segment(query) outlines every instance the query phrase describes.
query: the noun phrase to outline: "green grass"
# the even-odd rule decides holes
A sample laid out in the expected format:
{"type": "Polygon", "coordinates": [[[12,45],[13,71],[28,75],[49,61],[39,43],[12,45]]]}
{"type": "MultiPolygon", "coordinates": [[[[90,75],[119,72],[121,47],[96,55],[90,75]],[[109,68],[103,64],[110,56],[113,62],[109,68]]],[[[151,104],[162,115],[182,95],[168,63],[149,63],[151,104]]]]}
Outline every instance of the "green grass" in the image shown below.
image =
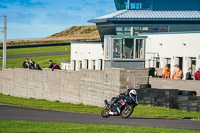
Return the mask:
{"type": "Polygon", "coordinates": [[[103,125],[99,125],[79,124],[64,123],[46,122],[36,122],[16,121],[7,121],[1,120],[0,123],[0,132],[5,133],[30,133],[36,132],[43,133],[58,133],[63,132],[72,133],[70,132],[79,133],[100,133],[98,132],[105,133],[147,133],[145,132],[152,133],[196,133],[200,131],[187,130],[177,129],[162,128],[144,127],[124,126],[103,125]]]}
{"type": "MultiPolygon", "coordinates": [[[[27,54],[42,53],[57,52],[71,51],[70,50],[71,46],[67,45],[69,46],[57,46],[41,47],[25,48],[19,48],[11,49],[7,49],[7,55],[12,55],[27,54]]],[[[0,56],[2,56],[2,50],[0,50],[0,56]]]]}
{"type": "MultiPolygon", "coordinates": [[[[49,66],[49,61],[50,59],[54,61],[52,62],[59,64],[60,66],[62,60],[63,61],[70,61],[70,55],[56,55],[52,56],[46,56],[32,57],[28,59],[34,59],[32,60],[39,64],[41,68],[44,68],[49,66]]],[[[7,68],[20,68],[24,67],[22,65],[25,60],[25,58],[18,58],[14,59],[7,59],[7,68]]],[[[2,60],[0,60],[0,68],[2,68],[2,60]]]]}
{"type": "MultiPolygon", "coordinates": [[[[57,102],[52,102],[44,100],[29,99],[21,98],[10,96],[6,96],[2,94],[0,94],[0,103],[12,105],[15,105],[23,107],[27,107],[36,108],[53,110],[62,111],[76,112],[87,113],[91,113],[100,114],[102,108],[101,107],[91,106],[80,104],[73,104],[57,102]]],[[[133,113],[133,116],[151,117],[164,118],[168,118],[189,119],[193,119],[200,120],[200,112],[192,112],[182,111],[160,107],[157,107],[140,105],[136,107],[133,113]]]]}

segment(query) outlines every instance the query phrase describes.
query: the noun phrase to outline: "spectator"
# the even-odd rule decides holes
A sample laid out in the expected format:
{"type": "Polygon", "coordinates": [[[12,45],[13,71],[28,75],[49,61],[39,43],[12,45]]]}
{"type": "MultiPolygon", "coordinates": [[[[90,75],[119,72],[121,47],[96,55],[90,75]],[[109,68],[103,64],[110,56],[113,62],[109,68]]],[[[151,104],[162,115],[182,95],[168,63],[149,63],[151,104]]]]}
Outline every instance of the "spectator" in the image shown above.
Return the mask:
{"type": "Polygon", "coordinates": [[[169,65],[167,64],[162,71],[162,78],[166,78],[170,79],[170,74],[169,65]]]}
{"type": "Polygon", "coordinates": [[[60,71],[60,68],[58,64],[52,62],[54,61],[50,60],[49,61],[50,66],[47,68],[51,68],[53,72],[54,69],[59,69],[60,71]]]}
{"type": "Polygon", "coordinates": [[[33,69],[34,67],[35,62],[31,59],[29,61],[29,69],[33,69]]]}
{"type": "Polygon", "coordinates": [[[186,74],[186,80],[193,80],[192,75],[192,68],[189,68],[187,73],[186,74]]]}
{"type": "Polygon", "coordinates": [[[200,67],[198,71],[197,70],[194,76],[195,80],[200,80],[200,67]]]}
{"type": "Polygon", "coordinates": [[[23,68],[28,69],[29,67],[29,62],[27,57],[26,59],[23,63],[23,68]]]}
{"type": "Polygon", "coordinates": [[[175,79],[182,80],[183,76],[183,72],[182,71],[179,67],[179,65],[175,65],[174,68],[175,66],[174,72],[172,74],[172,79],[175,79]]]}
{"type": "Polygon", "coordinates": [[[34,67],[33,70],[42,70],[39,65],[40,64],[34,63],[34,67]]]}

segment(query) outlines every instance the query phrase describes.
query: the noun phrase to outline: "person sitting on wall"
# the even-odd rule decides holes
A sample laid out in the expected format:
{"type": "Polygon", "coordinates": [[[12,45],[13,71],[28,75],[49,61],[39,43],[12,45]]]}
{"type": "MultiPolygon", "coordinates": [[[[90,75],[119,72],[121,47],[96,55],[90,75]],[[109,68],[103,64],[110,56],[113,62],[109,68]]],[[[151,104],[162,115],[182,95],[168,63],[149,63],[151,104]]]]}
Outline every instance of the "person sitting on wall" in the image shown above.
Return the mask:
{"type": "Polygon", "coordinates": [[[34,67],[35,62],[31,59],[29,61],[29,69],[33,69],[34,67]]]}
{"type": "Polygon", "coordinates": [[[187,73],[186,74],[186,80],[193,80],[192,75],[192,68],[189,68],[187,73]]]}
{"type": "Polygon", "coordinates": [[[179,66],[180,65],[176,65],[174,66],[175,68],[172,74],[172,79],[175,79],[182,80],[183,76],[183,73],[179,66]]]}
{"type": "Polygon", "coordinates": [[[166,78],[170,79],[170,72],[169,65],[167,64],[162,71],[162,78],[166,78]]]}
{"type": "Polygon", "coordinates": [[[27,57],[26,59],[23,63],[23,68],[28,69],[30,65],[29,66],[29,61],[27,57]]]}
{"type": "Polygon", "coordinates": [[[200,67],[198,71],[197,70],[194,76],[195,80],[200,80],[200,67]]]}
{"type": "Polygon", "coordinates": [[[35,63],[34,66],[33,70],[42,70],[39,65],[40,64],[35,63]]]}
{"type": "Polygon", "coordinates": [[[49,61],[50,66],[47,68],[51,68],[53,72],[54,69],[59,69],[60,71],[60,68],[58,64],[52,62],[54,61],[50,60],[49,61]]]}

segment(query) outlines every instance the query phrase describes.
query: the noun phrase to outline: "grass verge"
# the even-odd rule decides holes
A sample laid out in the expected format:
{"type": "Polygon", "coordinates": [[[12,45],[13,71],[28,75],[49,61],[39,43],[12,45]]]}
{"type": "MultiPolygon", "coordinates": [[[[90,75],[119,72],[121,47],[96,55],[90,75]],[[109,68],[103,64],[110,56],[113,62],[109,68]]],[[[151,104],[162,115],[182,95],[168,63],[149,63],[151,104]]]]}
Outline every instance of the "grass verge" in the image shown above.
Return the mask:
{"type": "MultiPolygon", "coordinates": [[[[61,111],[77,112],[86,113],[93,113],[98,114],[100,113],[102,108],[101,107],[91,106],[80,104],[75,104],[56,102],[58,101],[52,102],[44,100],[31,99],[21,98],[11,96],[7,96],[2,94],[0,94],[0,103],[6,104],[19,106],[24,107],[29,107],[34,108],[45,109],[61,111]]],[[[133,113],[133,116],[147,117],[166,118],[190,119],[200,120],[200,112],[192,112],[182,111],[160,107],[157,107],[140,105],[136,107],[133,113]]]]}
{"type": "MultiPolygon", "coordinates": [[[[25,48],[19,48],[11,49],[7,49],[7,55],[12,55],[27,54],[42,53],[57,52],[71,51],[70,50],[71,46],[67,45],[69,46],[57,46],[41,47],[25,48]]],[[[0,51],[0,56],[2,56],[2,48],[0,51]]]]}
{"type": "Polygon", "coordinates": [[[147,133],[145,132],[152,133],[196,133],[200,131],[185,130],[179,129],[158,128],[146,127],[140,127],[126,126],[122,126],[102,125],[98,125],[78,124],[63,123],[47,122],[36,122],[16,121],[7,121],[1,120],[0,123],[0,132],[7,133],[20,133],[24,132],[28,133],[37,132],[46,132],[50,133],[51,132],[55,132],[59,133],[62,132],[66,132],[71,133],[69,132],[84,133],[84,132],[91,133],[95,133],[99,132],[108,133],[132,133],[130,132],[139,133],[147,133]]]}
{"type": "MultiPolygon", "coordinates": [[[[31,59],[40,65],[41,68],[44,68],[49,66],[49,61],[50,59],[54,61],[52,62],[59,64],[60,66],[62,60],[63,61],[70,61],[70,55],[55,55],[53,56],[47,56],[31,57],[32,58],[26,57],[30,59],[31,59]]],[[[25,60],[25,58],[18,58],[14,59],[7,59],[7,68],[20,68],[24,67],[22,65],[25,60]]],[[[2,60],[0,60],[0,69],[2,66],[2,60]]]]}

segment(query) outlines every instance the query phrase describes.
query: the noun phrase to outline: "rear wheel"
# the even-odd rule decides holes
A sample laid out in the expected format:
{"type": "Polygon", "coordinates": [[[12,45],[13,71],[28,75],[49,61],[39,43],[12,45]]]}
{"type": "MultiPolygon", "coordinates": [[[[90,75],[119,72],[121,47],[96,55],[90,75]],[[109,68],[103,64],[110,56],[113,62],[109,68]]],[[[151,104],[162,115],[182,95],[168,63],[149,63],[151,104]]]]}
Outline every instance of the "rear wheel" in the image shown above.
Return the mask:
{"type": "Polygon", "coordinates": [[[110,109],[108,107],[104,107],[101,112],[101,116],[104,118],[108,118],[110,116],[109,111],[110,113],[110,109]]]}
{"type": "Polygon", "coordinates": [[[121,117],[124,118],[128,118],[132,113],[134,109],[134,106],[132,105],[126,105],[121,114],[121,117]]]}

